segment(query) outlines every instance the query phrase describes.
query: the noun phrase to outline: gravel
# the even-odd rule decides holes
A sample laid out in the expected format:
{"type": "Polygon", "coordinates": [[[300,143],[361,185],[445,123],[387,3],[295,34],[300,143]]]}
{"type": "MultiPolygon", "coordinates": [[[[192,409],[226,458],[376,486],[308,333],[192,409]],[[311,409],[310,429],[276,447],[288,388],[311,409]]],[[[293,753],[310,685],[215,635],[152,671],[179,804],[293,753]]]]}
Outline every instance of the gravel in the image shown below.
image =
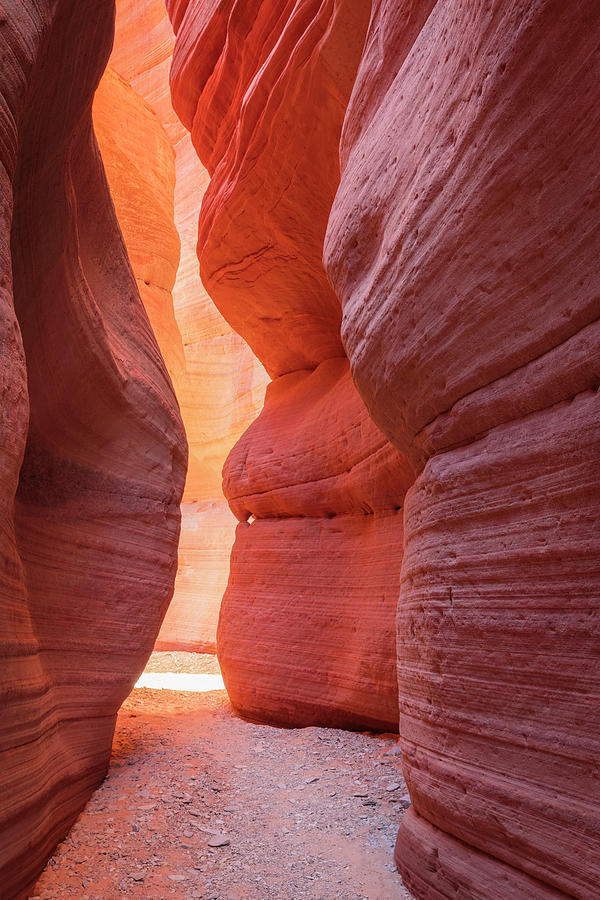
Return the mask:
{"type": "MultiPolygon", "coordinates": [[[[411,900],[393,864],[393,847],[398,824],[409,802],[401,772],[396,736],[355,733],[323,728],[281,729],[247,723],[232,712],[225,690],[196,693],[142,688],[133,691],[119,714],[109,774],[65,840],[58,847],[31,895],[43,900],[137,898],[148,900],[171,897],[197,900],[411,900]]],[[[147,672],[219,674],[216,658],[205,654],[153,653],[147,672]]]]}

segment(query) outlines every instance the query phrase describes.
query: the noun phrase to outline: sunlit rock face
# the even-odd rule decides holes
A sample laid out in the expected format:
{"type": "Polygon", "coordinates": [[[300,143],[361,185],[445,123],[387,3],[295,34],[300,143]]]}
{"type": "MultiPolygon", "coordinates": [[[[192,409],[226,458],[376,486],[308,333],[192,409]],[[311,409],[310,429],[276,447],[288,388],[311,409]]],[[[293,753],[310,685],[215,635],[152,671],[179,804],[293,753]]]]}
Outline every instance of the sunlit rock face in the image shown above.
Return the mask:
{"type": "Polygon", "coordinates": [[[341,151],[343,174],[329,223],[325,252],[328,272],[343,307],[342,333],[354,377],[375,421],[391,441],[410,457],[420,474],[407,496],[398,626],[398,659],[403,766],[413,803],[400,828],[396,857],[406,883],[419,898],[596,898],[600,873],[598,756],[599,596],[599,327],[598,136],[600,126],[597,5],[593,2],[396,3],[380,0],[375,9],[346,121],[341,151]]]}
{"type": "Polygon", "coordinates": [[[237,332],[246,339],[274,379],[268,389],[265,410],[231,452],[224,469],[224,489],[239,523],[219,624],[218,652],[227,688],[235,708],[250,719],[288,725],[323,724],[397,729],[395,615],[403,541],[402,510],[405,491],[413,479],[412,469],[371,422],[351,380],[340,336],[341,308],[323,269],[322,252],[329,211],[339,180],[338,148],[343,120],[366,33],[370,9],[363,2],[170,3],[169,9],[177,36],[171,79],[174,104],[211,176],[200,215],[198,252],[202,277],[212,299],[237,332]]]}
{"type": "Polygon", "coordinates": [[[1,483],[0,664],[0,875],[3,897],[24,896],[50,852],[105,774],[117,709],[145,664],[173,589],[180,517],[179,504],[185,475],[186,445],[174,393],[140,298],[118,226],[91,125],[91,99],[108,57],[112,38],[111,3],[25,1],[5,7],[1,18],[0,125],[0,317],[2,341],[1,483]]]}
{"type": "Polygon", "coordinates": [[[180,243],[174,220],[175,163],[173,150],[167,134],[154,112],[129,84],[109,67],[104,74],[94,97],[93,116],[94,127],[117,216],[141,297],[177,394],[185,388],[185,363],[181,336],[174,314],[172,292],[179,262],[180,243]]]}
{"type": "MultiPolygon", "coordinates": [[[[262,408],[267,375],[243,339],[236,334],[214,306],[200,280],[196,250],[199,210],[209,177],[192,146],[189,133],[172,108],[169,87],[169,74],[174,38],[163,0],[117,0],[116,33],[110,64],[155,113],[167,134],[175,155],[174,222],[181,241],[181,256],[171,289],[178,335],[164,314],[160,322],[150,316],[160,346],[168,365],[182,351],[182,372],[172,375],[188,438],[190,455],[182,513],[182,530],[175,593],[158,639],[157,649],[214,650],[220,602],[227,583],[230,553],[235,531],[235,522],[221,491],[221,469],[228,452],[262,408]]],[[[141,140],[130,143],[143,181],[146,177],[147,149],[141,140]]],[[[132,244],[147,232],[143,218],[125,236],[137,272],[132,244]]],[[[112,127],[117,126],[117,117],[112,118],[112,127]]]]}

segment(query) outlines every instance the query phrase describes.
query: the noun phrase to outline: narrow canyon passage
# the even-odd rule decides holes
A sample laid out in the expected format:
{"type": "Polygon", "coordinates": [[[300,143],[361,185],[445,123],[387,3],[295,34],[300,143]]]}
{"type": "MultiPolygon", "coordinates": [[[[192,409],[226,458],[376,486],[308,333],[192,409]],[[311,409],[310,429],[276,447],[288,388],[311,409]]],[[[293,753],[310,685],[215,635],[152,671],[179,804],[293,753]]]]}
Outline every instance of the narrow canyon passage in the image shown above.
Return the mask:
{"type": "Polygon", "coordinates": [[[186,897],[247,900],[394,900],[412,895],[419,900],[598,900],[600,879],[600,171],[600,6],[597,0],[154,0],[0,0],[0,706],[0,900],[186,897]],[[150,658],[150,676],[172,677],[169,691],[138,680],[150,658]]]}
{"type": "Polygon", "coordinates": [[[31,896],[42,899],[74,897],[84,900],[111,900],[116,897],[149,898],[175,897],[208,900],[348,900],[410,898],[393,864],[392,853],[398,824],[409,802],[399,767],[397,737],[324,728],[282,729],[248,723],[233,714],[225,690],[212,690],[219,665],[213,656],[182,653],[154,653],[140,684],[169,671],[173,687],[182,674],[185,689],[196,675],[195,691],[137,687],[119,713],[110,772],[50,861],[31,896]]]}

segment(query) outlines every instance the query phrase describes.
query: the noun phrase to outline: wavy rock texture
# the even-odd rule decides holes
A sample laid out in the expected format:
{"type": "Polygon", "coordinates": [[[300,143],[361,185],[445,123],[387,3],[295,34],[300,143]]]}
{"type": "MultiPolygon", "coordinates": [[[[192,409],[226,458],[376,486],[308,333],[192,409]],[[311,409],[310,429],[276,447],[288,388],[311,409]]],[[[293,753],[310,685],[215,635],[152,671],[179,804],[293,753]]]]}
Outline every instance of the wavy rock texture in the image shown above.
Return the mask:
{"type": "MultiPolygon", "coordinates": [[[[590,392],[527,417],[492,429],[487,438],[432,458],[409,494],[406,509],[406,546],[399,617],[399,671],[404,771],[416,814],[456,838],[454,856],[468,868],[473,846],[572,896],[592,899],[596,895],[600,866],[597,701],[600,672],[598,664],[598,510],[599,406],[597,394],[590,392]]],[[[409,887],[422,876],[420,859],[404,853],[410,824],[402,823],[396,855],[409,887]]],[[[546,897],[544,888],[539,894],[510,874],[516,886],[507,896],[546,897]]],[[[431,881],[447,882],[449,873],[443,869],[431,881]]]]}
{"type": "Polygon", "coordinates": [[[93,122],[115,209],[142,300],[177,394],[185,389],[185,362],[181,336],[174,314],[172,294],[179,262],[180,242],[174,222],[174,200],[175,172],[174,153],[167,134],[152,109],[114,70],[108,67],[101,80],[93,102],[93,122]]]}
{"type": "Polygon", "coordinates": [[[598,99],[598,13],[592,0],[565,5],[554,0],[400,4],[377,1],[346,122],[342,147],[343,175],[331,215],[325,249],[328,272],[344,307],[342,332],[355,380],[376,423],[421,472],[407,497],[398,627],[400,722],[405,774],[414,806],[399,830],[396,858],[406,883],[420,898],[596,897],[600,866],[597,702],[599,633],[598,343],[598,172],[595,160],[600,122],[598,99]]]}
{"type": "Polygon", "coordinates": [[[56,842],[63,836],[106,771],[116,713],[149,654],[174,586],[180,501],[185,472],[185,441],[173,391],[142,305],[120,233],[91,126],[91,99],[107,59],[112,36],[111,3],[37,1],[2,5],[0,37],[3,65],[0,75],[0,176],[3,201],[0,223],[0,294],[3,349],[1,491],[3,565],[0,571],[1,663],[0,780],[0,875],[4,897],[23,897],[56,842]]]}
{"type": "Polygon", "coordinates": [[[344,356],[339,334],[340,305],[328,282],[321,261],[323,240],[329,211],[340,175],[336,151],[345,108],[364,38],[368,13],[363,3],[288,1],[278,5],[262,0],[247,4],[231,1],[220,4],[169,4],[176,26],[181,16],[171,76],[173,103],[183,122],[191,129],[194,145],[212,177],[203,202],[199,233],[200,270],[204,284],[217,307],[254,350],[272,376],[312,368],[328,358],[344,356]]]}
{"type": "Polygon", "coordinates": [[[227,461],[224,486],[232,508],[240,520],[232,559],[230,580],[221,611],[219,634],[219,658],[232,702],[248,718],[285,725],[323,721],[344,727],[396,730],[398,717],[394,627],[402,553],[402,500],[413,479],[412,469],[385,439],[370,420],[349,376],[348,360],[332,358],[311,373],[301,372],[277,378],[268,388],[264,411],[235,447],[227,461]],[[286,456],[273,452],[274,446],[286,447],[286,456]]]}
{"type": "MultiPolygon", "coordinates": [[[[169,74],[174,38],[163,0],[117,0],[116,36],[110,64],[151,107],[167,133],[175,153],[175,182],[174,221],[181,240],[181,256],[172,290],[178,336],[169,321],[150,319],[168,365],[175,350],[179,366],[179,345],[183,344],[183,371],[176,374],[170,366],[190,446],[190,457],[184,498],[179,567],[174,596],[160,633],[156,647],[214,651],[219,607],[229,574],[229,558],[236,525],[221,491],[221,469],[228,452],[262,408],[267,375],[246,344],[216,310],[200,280],[196,250],[198,212],[209,178],[192,145],[189,134],[174,112],[169,91],[169,74]]],[[[131,143],[132,158],[137,156],[141,178],[146,178],[146,149],[142,141],[131,143]]],[[[133,227],[125,236],[135,267],[136,259],[131,247],[137,238],[133,227]]]]}
{"type": "Polygon", "coordinates": [[[228,321],[247,341],[275,379],[268,389],[265,410],[230,454],[224,470],[225,494],[240,521],[218,631],[218,652],[229,693],[236,708],[248,718],[290,725],[321,724],[397,729],[394,620],[401,558],[403,497],[413,478],[412,469],[371,423],[351,381],[339,334],[341,310],[322,266],[323,240],[330,208],[339,179],[338,148],[343,119],[368,24],[368,7],[359,2],[256,2],[170,3],[169,8],[177,35],[171,80],[174,104],[212,178],[202,205],[199,233],[200,271],[211,297],[228,321]]]}

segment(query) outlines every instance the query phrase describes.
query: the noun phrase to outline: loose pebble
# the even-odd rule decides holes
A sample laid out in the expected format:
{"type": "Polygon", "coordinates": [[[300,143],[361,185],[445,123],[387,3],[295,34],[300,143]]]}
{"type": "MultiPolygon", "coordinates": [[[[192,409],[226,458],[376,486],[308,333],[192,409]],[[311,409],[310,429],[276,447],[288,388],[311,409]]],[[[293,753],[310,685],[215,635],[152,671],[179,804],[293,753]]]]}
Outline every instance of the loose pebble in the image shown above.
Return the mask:
{"type": "Polygon", "coordinates": [[[216,848],[228,846],[230,844],[230,840],[227,836],[223,835],[216,835],[207,842],[210,847],[216,848]]]}

